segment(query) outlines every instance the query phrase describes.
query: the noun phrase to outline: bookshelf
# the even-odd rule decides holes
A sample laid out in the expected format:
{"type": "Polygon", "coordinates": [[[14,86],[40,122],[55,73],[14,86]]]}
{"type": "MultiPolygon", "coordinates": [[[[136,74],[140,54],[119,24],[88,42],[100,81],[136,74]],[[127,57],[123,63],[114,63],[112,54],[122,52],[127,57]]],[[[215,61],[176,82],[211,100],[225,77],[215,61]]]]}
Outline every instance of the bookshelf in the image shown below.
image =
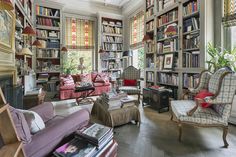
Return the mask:
{"type": "Polygon", "coordinates": [[[153,40],[146,41],[145,46],[145,56],[146,86],[157,85],[164,86],[172,90],[172,97],[175,99],[181,98],[186,89],[190,87],[194,87],[197,83],[199,79],[199,74],[205,67],[205,61],[207,57],[206,48],[207,43],[213,41],[213,37],[210,32],[213,30],[213,25],[211,20],[212,14],[212,10],[213,0],[153,0],[146,0],[146,14],[145,18],[146,24],[145,33],[153,36],[153,40]],[[170,68],[166,68],[165,64],[165,60],[168,56],[172,56],[173,60],[173,66],[170,68]],[[149,23],[153,21],[153,27],[151,23],[149,23]],[[151,76],[152,81],[149,80],[151,76]],[[207,12],[206,9],[210,9],[207,12]]]}
{"type": "Polygon", "coordinates": [[[101,71],[111,73],[111,76],[115,78],[119,76],[122,70],[122,62],[123,42],[123,23],[122,19],[117,18],[113,18],[102,16],[101,17],[101,40],[100,38],[101,44],[100,46],[104,51],[105,52],[100,54],[100,61],[101,71]]]}
{"type": "Polygon", "coordinates": [[[37,48],[36,51],[36,70],[38,83],[42,83],[41,78],[42,77],[46,76],[48,78],[44,80],[44,82],[48,82],[52,80],[58,80],[59,78],[60,73],[61,69],[61,57],[60,53],[61,47],[61,43],[62,43],[61,39],[62,27],[61,29],[62,21],[62,8],[60,5],[43,2],[37,2],[35,5],[35,18],[36,34],[36,38],[41,42],[42,46],[37,48]]]}

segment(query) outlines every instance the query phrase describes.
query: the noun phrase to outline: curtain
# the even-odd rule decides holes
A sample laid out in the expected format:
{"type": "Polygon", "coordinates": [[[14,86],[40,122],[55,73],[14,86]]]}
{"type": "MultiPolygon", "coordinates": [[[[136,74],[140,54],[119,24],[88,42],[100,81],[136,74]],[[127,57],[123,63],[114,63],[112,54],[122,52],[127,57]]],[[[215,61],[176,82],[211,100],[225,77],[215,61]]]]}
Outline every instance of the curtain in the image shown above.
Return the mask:
{"type": "Polygon", "coordinates": [[[222,20],[224,25],[225,26],[227,27],[232,26],[236,26],[236,0],[224,0],[224,16],[222,20]]]}
{"type": "Polygon", "coordinates": [[[130,19],[130,46],[133,47],[137,47],[142,45],[142,41],[144,34],[144,12],[142,11],[138,13],[130,19]]]}
{"type": "Polygon", "coordinates": [[[92,49],[94,48],[93,29],[93,21],[82,19],[68,17],[66,18],[65,31],[65,39],[66,47],[69,49],[74,49],[85,50],[92,49]]]}

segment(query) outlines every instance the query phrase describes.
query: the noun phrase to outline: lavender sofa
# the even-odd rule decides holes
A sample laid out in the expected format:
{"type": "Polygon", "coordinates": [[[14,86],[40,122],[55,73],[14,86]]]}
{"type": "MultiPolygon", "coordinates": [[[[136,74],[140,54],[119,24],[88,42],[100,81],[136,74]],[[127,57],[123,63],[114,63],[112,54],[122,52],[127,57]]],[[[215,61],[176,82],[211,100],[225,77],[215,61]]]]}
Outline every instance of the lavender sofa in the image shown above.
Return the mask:
{"type": "MultiPolygon", "coordinates": [[[[46,102],[42,104],[30,109],[31,110],[37,112],[41,117],[45,123],[46,127],[42,130],[33,135],[29,133],[30,132],[26,129],[22,129],[25,122],[24,116],[21,116],[20,120],[15,118],[16,117],[12,111],[11,112],[13,115],[13,120],[16,126],[16,128],[18,135],[23,141],[23,147],[26,157],[43,157],[47,156],[51,153],[53,152],[53,151],[65,137],[67,137],[73,133],[74,131],[87,125],[89,121],[90,117],[89,111],[85,110],[87,109],[82,109],[66,117],[54,115],[54,109],[52,103],[46,102]],[[21,121],[21,124],[19,124],[19,121],[21,121]]],[[[19,112],[18,114],[17,118],[18,116],[19,118],[19,112]]]]}

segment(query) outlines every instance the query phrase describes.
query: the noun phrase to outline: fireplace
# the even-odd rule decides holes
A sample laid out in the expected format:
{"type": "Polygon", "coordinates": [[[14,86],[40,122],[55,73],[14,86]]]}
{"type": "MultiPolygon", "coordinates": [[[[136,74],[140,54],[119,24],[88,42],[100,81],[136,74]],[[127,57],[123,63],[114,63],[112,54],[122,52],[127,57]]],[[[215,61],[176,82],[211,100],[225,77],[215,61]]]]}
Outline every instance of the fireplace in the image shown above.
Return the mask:
{"type": "Polygon", "coordinates": [[[16,108],[24,109],[23,108],[23,95],[22,86],[17,85],[13,85],[13,75],[1,75],[0,78],[0,86],[3,92],[7,102],[8,103],[12,106],[16,108]]]}

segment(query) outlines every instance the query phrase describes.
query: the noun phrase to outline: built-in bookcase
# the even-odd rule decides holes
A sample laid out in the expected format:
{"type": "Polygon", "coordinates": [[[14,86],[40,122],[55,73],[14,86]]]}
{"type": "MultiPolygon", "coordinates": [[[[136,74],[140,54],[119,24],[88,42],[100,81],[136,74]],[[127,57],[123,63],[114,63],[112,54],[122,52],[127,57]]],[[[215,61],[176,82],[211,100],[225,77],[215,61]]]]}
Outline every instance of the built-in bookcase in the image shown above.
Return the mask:
{"type": "Polygon", "coordinates": [[[145,46],[146,86],[155,85],[164,86],[172,90],[172,96],[176,99],[182,96],[185,89],[196,86],[196,85],[199,80],[199,74],[204,68],[207,55],[206,50],[206,46],[208,42],[212,42],[213,37],[209,34],[213,29],[211,18],[211,8],[213,4],[213,0],[150,0],[146,0],[146,14],[145,19],[146,25],[145,29],[146,33],[154,39],[152,40],[146,41],[145,46]],[[169,57],[173,58],[173,65],[167,69],[165,65],[165,58],[169,57]],[[154,73],[152,83],[150,83],[150,73],[154,73]]]}

